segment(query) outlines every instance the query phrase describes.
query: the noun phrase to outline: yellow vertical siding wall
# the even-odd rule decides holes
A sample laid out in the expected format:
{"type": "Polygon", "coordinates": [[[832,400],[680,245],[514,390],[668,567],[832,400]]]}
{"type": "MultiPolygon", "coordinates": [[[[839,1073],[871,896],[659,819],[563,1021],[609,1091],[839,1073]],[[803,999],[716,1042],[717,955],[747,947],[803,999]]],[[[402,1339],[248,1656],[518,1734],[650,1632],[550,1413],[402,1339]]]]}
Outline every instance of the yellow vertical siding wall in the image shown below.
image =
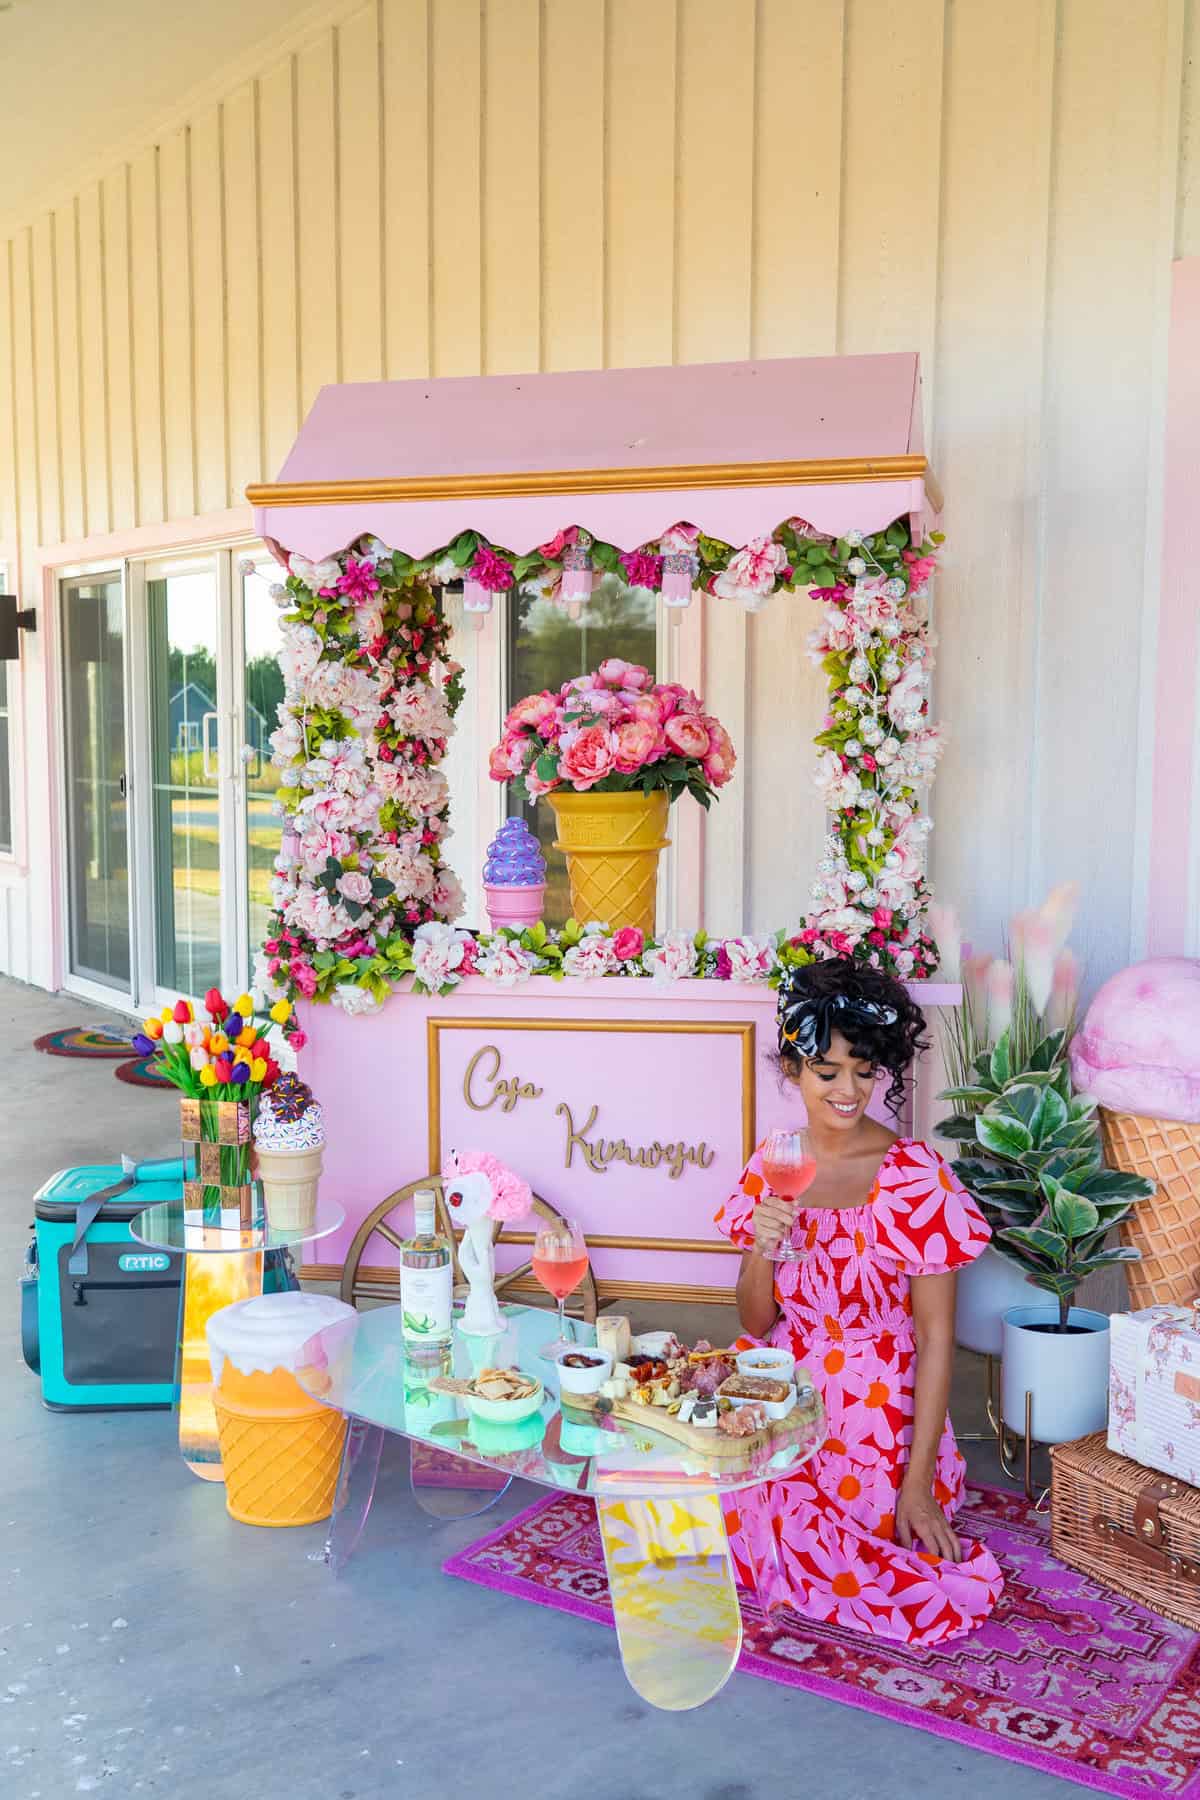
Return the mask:
{"type": "MultiPolygon", "coordinates": [[[[919,348],[926,371],[926,429],[949,500],[950,557],[937,599],[942,643],[938,698],[953,744],[934,794],[937,880],[986,928],[1052,878],[1085,882],[1092,969],[1114,967],[1139,945],[1147,777],[1138,717],[1152,659],[1167,284],[1172,257],[1200,249],[1200,107],[1191,75],[1200,9],[1165,1],[1089,0],[526,0],[381,0],[331,13],[326,26],[0,243],[0,546],[30,603],[38,599],[37,548],[240,504],[245,482],[273,475],[320,383],[341,380],[919,348]]],[[[742,744],[741,785],[713,816],[705,875],[709,925],[767,927],[799,916],[820,834],[807,746],[820,696],[804,652],[809,603],[796,599],[753,618],[710,602],[703,646],[707,695],[742,744]]],[[[0,966],[39,979],[49,905],[43,821],[52,800],[43,704],[45,637],[26,643],[17,795],[29,866],[0,869],[0,966]]]]}

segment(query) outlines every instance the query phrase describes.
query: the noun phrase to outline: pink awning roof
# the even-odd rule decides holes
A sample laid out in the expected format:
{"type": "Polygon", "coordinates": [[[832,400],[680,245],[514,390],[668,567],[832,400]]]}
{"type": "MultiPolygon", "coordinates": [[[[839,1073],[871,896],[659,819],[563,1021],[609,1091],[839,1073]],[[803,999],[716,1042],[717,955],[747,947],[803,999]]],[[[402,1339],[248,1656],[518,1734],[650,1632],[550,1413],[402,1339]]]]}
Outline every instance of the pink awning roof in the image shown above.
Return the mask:
{"type": "Polygon", "coordinates": [[[875,530],[900,516],[938,510],[939,498],[922,453],[919,365],[914,353],[563,373],[337,385],[321,389],[276,483],[248,489],[262,536],[314,558],[335,552],[366,532],[420,557],[470,528],[520,554],[571,524],[630,549],[684,519],[737,546],[797,514],[824,531],[875,530]]]}

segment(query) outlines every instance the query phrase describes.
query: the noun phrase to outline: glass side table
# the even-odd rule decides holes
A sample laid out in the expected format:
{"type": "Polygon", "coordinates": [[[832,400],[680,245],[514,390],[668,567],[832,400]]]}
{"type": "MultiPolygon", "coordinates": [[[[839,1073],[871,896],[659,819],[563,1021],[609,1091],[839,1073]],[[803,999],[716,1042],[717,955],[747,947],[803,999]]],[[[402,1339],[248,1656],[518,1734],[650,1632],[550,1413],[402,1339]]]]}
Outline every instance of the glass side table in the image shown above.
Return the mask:
{"type": "Polygon", "coordinates": [[[319,1201],[313,1226],[297,1230],[276,1229],[268,1225],[247,1230],[188,1223],[181,1200],[149,1207],[136,1216],[130,1226],[131,1235],[149,1248],[185,1254],[177,1366],[179,1451],[194,1474],[211,1482],[223,1479],[212,1398],[206,1326],[213,1313],[226,1305],[264,1292],[264,1257],[269,1251],[290,1250],[334,1233],[344,1223],[345,1209],[331,1202],[319,1201]]]}
{"type": "MultiPolygon", "coordinates": [[[[538,1358],[556,1332],[556,1317],[546,1309],[504,1306],[505,1331],[498,1337],[465,1336],[457,1327],[438,1364],[407,1357],[399,1305],[389,1305],[334,1323],[308,1341],[299,1355],[298,1381],[315,1399],[346,1414],[348,1427],[325,1558],[337,1574],[361,1538],[381,1473],[381,1453],[388,1435],[408,1440],[412,1492],[424,1509],[444,1518],[475,1515],[497,1500],[513,1476],[594,1498],[623,1664],[630,1683],[647,1702],[666,1710],[686,1710],[718,1693],[736,1665],[743,1631],[722,1509],[722,1497],[792,1474],[820,1448],[826,1434],[823,1406],[812,1390],[765,1444],[740,1450],[725,1437],[701,1449],[639,1424],[577,1408],[559,1398],[557,1373],[538,1358]],[[435,1372],[469,1376],[488,1366],[516,1366],[544,1380],[541,1411],[516,1424],[489,1424],[470,1416],[458,1397],[429,1386],[435,1372]]],[[[594,1327],[575,1325],[581,1347],[595,1340],[594,1327]]]]}

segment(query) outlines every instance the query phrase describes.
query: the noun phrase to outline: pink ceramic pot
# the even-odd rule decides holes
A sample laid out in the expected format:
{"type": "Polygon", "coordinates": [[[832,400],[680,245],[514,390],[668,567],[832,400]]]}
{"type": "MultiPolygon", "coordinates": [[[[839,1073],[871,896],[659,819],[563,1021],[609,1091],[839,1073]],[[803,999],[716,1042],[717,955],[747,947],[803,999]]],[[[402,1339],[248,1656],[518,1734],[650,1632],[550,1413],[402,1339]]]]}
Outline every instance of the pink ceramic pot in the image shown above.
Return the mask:
{"type": "Polygon", "coordinates": [[[541,920],[546,884],[514,886],[503,886],[484,883],[485,903],[493,931],[504,927],[522,931],[541,920]]]}

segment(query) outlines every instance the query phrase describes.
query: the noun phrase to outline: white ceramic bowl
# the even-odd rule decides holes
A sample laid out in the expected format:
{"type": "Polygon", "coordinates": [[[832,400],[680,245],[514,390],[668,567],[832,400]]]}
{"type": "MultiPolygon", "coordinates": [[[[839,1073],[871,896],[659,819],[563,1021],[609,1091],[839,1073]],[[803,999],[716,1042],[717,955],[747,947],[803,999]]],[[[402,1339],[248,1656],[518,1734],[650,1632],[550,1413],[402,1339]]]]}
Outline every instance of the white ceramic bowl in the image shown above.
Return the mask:
{"type": "Polygon", "coordinates": [[[753,1404],[761,1405],[768,1420],[777,1421],[788,1417],[797,1402],[796,1387],[789,1385],[788,1396],[781,1402],[754,1402],[747,1398],[729,1396],[732,1406],[736,1409],[753,1404]]]}
{"type": "Polygon", "coordinates": [[[468,1412],[477,1419],[500,1424],[513,1424],[529,1418],[540,1409],[544,1396],[543,1385],[539,1382],[535,1392],[522,1399],[503,1401],[490,1400],[474,1394],[464,1394],[463,1399],[468,1412]]]}
{"type": "Polygon", "coordinates": [[[578,1345],[559,1357],[557,1363],[561,1390],[565,1393],[588,1395],[597,1393],[611,1374],[614,1363],[613,1353],[594,1346],[578,1345]],[[595,1366],[581,1367],[568,1367],[565,1358],[570,1355],[584,1355],[595,1366]]]}
{"type": "Polygon", "coordinates": [[[739,1352],[736,1361],[737,1370],[742,1375],[759,1376],[791,1382],[794,1374],[795,1360],[793,1354],[783,1349],[767,1346],[758,1346],[739,1352]]]}

